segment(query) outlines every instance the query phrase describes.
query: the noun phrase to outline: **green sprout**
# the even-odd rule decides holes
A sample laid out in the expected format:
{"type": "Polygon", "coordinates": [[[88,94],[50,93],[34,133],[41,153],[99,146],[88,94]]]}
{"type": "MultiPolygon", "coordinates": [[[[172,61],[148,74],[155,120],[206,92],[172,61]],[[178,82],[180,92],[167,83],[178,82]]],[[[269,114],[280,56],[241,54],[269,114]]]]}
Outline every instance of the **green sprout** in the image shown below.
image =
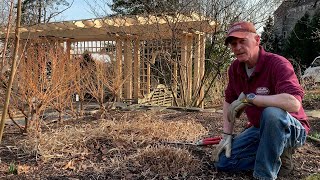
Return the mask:
{"type": "Polygon", "coordinates": [[[319,139],[320,139],[320,133],[319,132],[315,132],[309,135],[313,137],[319,139]]]}
{"type": "Polygon", "coordinates": [[[17,174],[17,167],[16,166],[13,162],[11,163],[10,164],[8,172],[10,174],[17,174]]]}

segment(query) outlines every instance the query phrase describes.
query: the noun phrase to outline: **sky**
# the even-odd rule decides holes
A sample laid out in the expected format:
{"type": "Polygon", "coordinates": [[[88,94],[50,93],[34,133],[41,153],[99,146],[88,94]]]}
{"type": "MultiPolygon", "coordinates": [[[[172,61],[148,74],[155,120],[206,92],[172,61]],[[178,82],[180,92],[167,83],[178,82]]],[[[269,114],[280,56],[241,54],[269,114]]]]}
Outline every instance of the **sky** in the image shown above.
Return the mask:
{"type": "MultiPolygon", "coordinates": [[[[72,0],[74,1],[71,7],[54,19],[54,21],[63,21],[76,20],[87,19],[96,18],[96,17],[91,11],[89,6],[86,2],[85,0],[72,0]]],[[[105,5],[100,5],[100,7],[108,8],[108,12],[108,13],[112,13],[111,12],[106,3],[105,5]]],[[[110,2],[113,0],[94,0],[97,2],[105,1],[106,2],[110,2]]],[[[87,2],[91,2],[93,3],[95,1],[89,0],[87,0],[87,2]]],[[[101,9],[99,9],[99,7],[95,9],[99,11],[101,11],[101,9]]],[[[71,0],[66,0],[70,3],[73,1],[71,0]]]]}

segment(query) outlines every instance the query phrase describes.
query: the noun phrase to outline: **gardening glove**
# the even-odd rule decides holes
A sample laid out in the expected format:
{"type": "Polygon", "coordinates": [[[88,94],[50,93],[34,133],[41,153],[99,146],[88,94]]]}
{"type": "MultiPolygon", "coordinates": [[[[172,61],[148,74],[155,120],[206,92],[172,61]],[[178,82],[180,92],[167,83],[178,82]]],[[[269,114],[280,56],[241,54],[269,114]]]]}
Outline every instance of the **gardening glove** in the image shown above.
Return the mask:
{"type": "Polygon", "coordinates": [[[212,154],[212,159],[214,162],[218,162],[219,160],[220,153],[224,150],[225,150],[225,154],[228,159],[231,155],[231,151],[232,135],[227,134],[223,134],[223,137],[220,142],[216,147],[212,154]]]}
{"type": "Polygon", "coordinates": [[[246,95],[242,92],[239,96],[237,100],[233,101],[230,105],[228,109],[228,113],[227,114],[228,120],[230,123],[234,123],[236,118],[239,118],[244,111],[247,105],[251,105],[250,103],[246,101],[246,95]]]}

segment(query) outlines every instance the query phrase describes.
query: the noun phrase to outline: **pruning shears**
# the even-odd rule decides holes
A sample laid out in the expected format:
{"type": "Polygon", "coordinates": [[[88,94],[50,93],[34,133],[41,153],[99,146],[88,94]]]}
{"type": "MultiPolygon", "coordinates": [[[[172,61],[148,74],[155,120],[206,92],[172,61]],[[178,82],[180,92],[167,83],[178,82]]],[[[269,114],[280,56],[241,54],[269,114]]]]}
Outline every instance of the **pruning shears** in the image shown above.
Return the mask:
{"type": "Polygon", "coordinates": [[[221,142],[222,137],[221,136],[217,136],[215,137],[211,137],[203,139],[200,140],[194,143],[188,142],[166,142],[164,143],[173,144],[188,145],[198,146],[202,146],[213,145],[219,144],[220,140],[221,142]]]}
{"type": "Polygon", "coordinates": [[[199,146],[212,145],[219,144],[222,138],[221,136],[217,136],[215,137],[211,137],[200,140],[195,143],[199,146]]]}

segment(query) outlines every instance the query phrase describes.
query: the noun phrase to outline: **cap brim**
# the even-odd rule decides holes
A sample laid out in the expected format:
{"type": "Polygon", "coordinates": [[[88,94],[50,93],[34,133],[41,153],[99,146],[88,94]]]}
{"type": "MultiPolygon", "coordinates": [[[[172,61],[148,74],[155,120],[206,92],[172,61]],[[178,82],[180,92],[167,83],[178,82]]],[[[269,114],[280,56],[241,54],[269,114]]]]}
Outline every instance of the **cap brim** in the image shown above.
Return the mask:
{"type": "Polygon", "coordinates": [[[231,32],[225,40],[225,45],[228,45],[233,37],[239,38],[243,38],[247,37],[247,35],[251,32],[232,32],[232,34],[231,32]]]}

